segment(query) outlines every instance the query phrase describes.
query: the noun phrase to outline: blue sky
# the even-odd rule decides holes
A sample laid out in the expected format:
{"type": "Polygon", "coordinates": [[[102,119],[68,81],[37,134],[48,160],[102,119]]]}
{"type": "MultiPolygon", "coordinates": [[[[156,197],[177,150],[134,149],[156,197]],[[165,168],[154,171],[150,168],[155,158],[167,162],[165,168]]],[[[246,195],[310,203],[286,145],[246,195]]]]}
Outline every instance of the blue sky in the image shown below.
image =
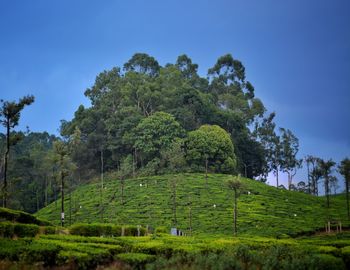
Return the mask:
{"type": "MultiPolygon", "coordinates": [[[[300,140],[300,157],[311,154],[338,161],[350,154],[350,2],[346,0],[290,0],[282,1],[274,0],[158,1],[14,1],[0,1],[0,99],[13,100],[30,93],[36,96],[35,103],[23,111],[20,128],[24,129],[28,125],[32,131],[48,131],[56,134],[61,119],[70,120],[79,104],[90,104],[83,94],[84,90],[93,84],[96,75],[103,70],[122,65],[136,52],[145,52],[153,56],[162,64],[175,61],[178,55],[185,53],[200,66],[199,70],[203,77],[219,56],[230,53],[245,64],[248,79],[255,85],[256,92],[270,111],[277,111],[277,125],[292,129],[300,140]]],[[[300,173],[295,180],[302,180],[304,174],[300,173]]]]}

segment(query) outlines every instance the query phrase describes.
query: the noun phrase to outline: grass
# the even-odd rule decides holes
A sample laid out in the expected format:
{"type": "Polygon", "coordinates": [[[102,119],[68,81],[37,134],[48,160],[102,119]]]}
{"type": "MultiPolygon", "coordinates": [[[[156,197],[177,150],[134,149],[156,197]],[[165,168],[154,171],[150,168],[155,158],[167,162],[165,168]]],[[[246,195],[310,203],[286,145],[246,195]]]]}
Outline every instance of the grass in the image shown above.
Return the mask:
{"type": "MultiPolygon", "coordinates": [[[[174,225],[172,181],[176,180],[176,207],[177,227],[190,235],[190,213],[193,235],[231,235],[233,228],[233,192],[227,188],[226,182],[233,176],[217,174],[209,174],[207,187],[204,174],[184,174],[156,176],[125,180],[124,199],[121,198],[121,183],[118,179],[106,181],[102,201],[100,184],[96,183],[82,186],[76,189],[70,196],[66,196],[65,202],[66,216],[66,224],[101,222],[121,225],[130,224],[153,228],[164,226],[169,230],[174,225]]],[[[242,178],[241,180],[245,186],[245,191],[238,199],[238,235],[245,235],[282,237],[295,236],[310,233],[323,229],[327,220],[341,220],[344,227],[349,226],[346,216],[345,197],[342,195],[332,196],[329,210],[325,206],[325,198],[312,196],[307,194],[278,189],[256,181],[242,178]]],[[[37,212],[36,217],[46,219],[55,224],[60,225],[60,199],[37,212]]]]}

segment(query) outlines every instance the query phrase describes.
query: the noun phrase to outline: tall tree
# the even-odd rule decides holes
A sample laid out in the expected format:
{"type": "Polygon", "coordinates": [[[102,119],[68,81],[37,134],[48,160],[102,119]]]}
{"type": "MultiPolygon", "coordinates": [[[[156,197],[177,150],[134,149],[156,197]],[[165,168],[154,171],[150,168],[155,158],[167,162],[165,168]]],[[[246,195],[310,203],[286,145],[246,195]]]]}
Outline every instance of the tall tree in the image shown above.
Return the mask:
{"type": "Polygon", "coordinates": [[[331,174],[333,171],[333,167],[337,164],[331,159],[327,161],[320,159],[319,162],[319,167],[322,173],[322,176],[324,180],[325,191],[327,206],[328,209],[330,204],[329,200],[330,192],[330,184],[331,174]]]}
{"type": "Polygon", "coordinates": [[[69,150],[68,146],[65,142],[61,141],[56,141],[54,144],[54,149],[53,147],[54,152],[53,161],[57,168],[59,181],[60,181],[61,195],[61,226],[64,226],[65,219],[64,204],[65,186],[65,182],[66,178],[70,175],[75,167],[73,163],[71,161],[69,154],[69,150]]]}
{"type": "Polygon", "coordinates": [[[8,160],[10,151],[10,147],[14,145],[18,142],[19,136],[12,139],[10,137],[11,131],[14,127],[18,125],[20,117],[21,112],[25,106],[32,104],[34,101],[34,96],[30,95],[22,98],[17,102],[13,101],[12,102],[0,100],[1,104],[0,113],[0,122],[6,129],[6,148],[4,160],[4,172],[3,195],[3,207],[7,207],[7,189],[8,181],[7,177],[8,165],[8,160]]]}
{"type": "Polygon", "coordinates": [[[321,178],[320,171],[317,165],[318,165],[318,160],[320,159],[316,157],[311,155],[307,155],[304,159],[306,163],[307,167],[308,177],[308,186],[309,188],[308,193],[316,195],[317,194],[318,196],[318,180],[321,178]]]}
{"type": "Polygon", "coordinates": [[[347,210],[348,219],[350,220],[350,216],[349,199],[349,194],[350,176],[350,159],[348,158],[344,158],[346,159],[343,159],[338,167],[339,173],[344,177],[345,187],[346,196],[347,210]]]}
{"type": "Polygon", "coordinates": [[[144,53],[137,53],[132,56],[132,57],[128,62],[124,64],[124,70],[127,71],[132,71],[141,73],[146,74],[152,76],[157,76],[159,72],[160,66],[157,61],[153,57],[148,55],[144,53]]]}
{"type": "Polygon", "coordinates": [[[234,224],[233,228],[234,236],[238,235],[237,234],[237,229],[238,211],[238,205],[237,201],[241,191],[244,189],[244,185],[243,184],[239,179],[239,177],[234,177],[234,179],[230,180],[229,180],[227,184],[229,189],[233,190],[234,194],[234,205],[233,218],[234,224]]]}
{"type": "Polygon", "coordinates": [[[299,148],[299,142],[297,137],[288,129],[280,128],[281,136],[281,153],[282,151],[281,168],[282,170],[287,173],[288,177],[288,186],[289,190],[292,183],[293,177],[295,176],[297,169],[301,167],[302,160],[297,159],[296,155],[297,155],[299,148]]]}
{"type": "Polygon", "coordinates": [[[281,165],[282,154],[281,150],[281,138],[277,135],[275,130],[276,126],[274,122],[274,118],[277,115],[273,112],[263,119],[262,119],[261,123],[257,122],[255,124],[255,129],[253,135],[262,145],[264,149],[265,155],[266,164],[265,169],[263,172],[263,177],[267,178],[269,172],[273,172],[276,177],[276,187],[279,188],[279,172],[281,165]]]}

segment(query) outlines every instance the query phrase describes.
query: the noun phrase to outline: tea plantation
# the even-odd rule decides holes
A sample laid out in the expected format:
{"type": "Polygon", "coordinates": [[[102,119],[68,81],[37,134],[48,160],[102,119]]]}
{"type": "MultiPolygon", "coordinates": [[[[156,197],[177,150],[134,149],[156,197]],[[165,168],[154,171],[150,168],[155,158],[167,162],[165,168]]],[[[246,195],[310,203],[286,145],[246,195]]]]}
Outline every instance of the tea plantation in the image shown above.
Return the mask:
{"type": "Polygon", "coordinates": [[[241,179],[245,186],[238,200],[238,237],[232,236],[233,218],[233,192],[227,188],[227,182],[233,176],[223,175],[209,175],[207,184],[204,174],[180,174],[132,179],[126,180],[122,200],[120,180],[108,180],[102,194],[102,208],[99,182],[82,186],[73,192],[65,201],[66,213],[66,227],[60,227],[60,200],[37,212],[36,217],[23,212],[0,208],[0,269],[179,269],[207,270],[212,269],[350,269],[350,234],[346,217],[345,199],[343,195],[331,196],[330,209],[326,210],[324,197],[314,197],[306,194],[277,189],[250,179],[241,179]],[[343,232],[326,234],[323,229],[327,219],[342,221],[343,232]],[[176,225],[188,236],[173,236],[169,235],[174,219],[174,204],[176,204],[176,225]],[[193,233],[190,237],[190,220],[193,233]]]}
{"type": "MultiPolygon", "coordinates": [[[[219,235],[232,235],[233,227],[233,192],[227,188],[227,181],[233,178],[228,175],[212,174],[208,175],[208,185],[204,174],[180,174],[174,175],[156,176],[125,180],[125,184],[122,198],[121,182],[117,179],[108,181],[104,186],[101,201],[101,185],[98,183],[82,186],[66,197],[65,202],[66,224],[99,222],[105,223],[141,225],[145,227],[155,228],[159,226],[165,226],[169,232],[174,223],[174,206],[176,202],[176,227],[190,235],[190,226],[194,235],[202,234],[219,235]],[[174,189],[174,180],[177,184],[174,189]]],[[[270,236],[277,237],[285,235],[294,236],[311,233],[324,228],[326,220],[341,220],[344,227],[349,225],[346,215],[345,196],[341,195],[331,197],[329,210],[325,206],[326,201],[324,197],[317,197],[302,193],[278,189],[256,181],[242,178],[245,187],[238,200],[238,235],[270,236]]],[[[47,207],[40,210],[37,216],[59,225],[60,221],[60,199],[47,207]]]]}

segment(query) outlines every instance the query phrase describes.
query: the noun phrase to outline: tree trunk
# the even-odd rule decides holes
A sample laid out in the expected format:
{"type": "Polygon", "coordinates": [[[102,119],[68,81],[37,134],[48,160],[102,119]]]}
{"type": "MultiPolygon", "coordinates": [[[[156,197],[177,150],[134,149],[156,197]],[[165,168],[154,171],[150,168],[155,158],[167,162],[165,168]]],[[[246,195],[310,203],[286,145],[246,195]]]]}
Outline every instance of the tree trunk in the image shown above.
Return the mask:
{"type": "Polygon", "coordinates": [[[172,187],[173,191],[173,223],[175,228],[177,225],[177,218],[176,211],[177,213],[176,204],[176,179],[173,179],[172,187]]]}
{"type": "Polygon", "coordinates": [[[205,174],[206,184],[206,188],[208,188],[208,158],[206,158],[205,163],[205,170],[206,176],[205,174]]]}
{"type": "Polygon", "coordinates": [[[292,177],[290,172],[287,172],[288,178],[288,190],[292,189],[291,188],[292,182],[292,177]]]}
{"type": "Polygon", "coordinates": [[[103,148],[101,148],[100,154],[101,170],[101,184],[100,201],[100,206],[101,218],[102,223],[103,221],[103,197],[104,181],[104,163],[103,152],[103,148]]]}
{"type": "Polygon", "coordinates": [[[235,188],[234,193],[234,211],[233,215],[234,219],[234,236],[238,235],[237,234],[237,191],[235,188]]]}
{"type": "Polygon", "coordinates": [[[133,156],[132,163],[132,167],[133,173],[132,171],[133,177],[134,180],[135,176],[135,170],[136,156],[136,149],[135,147],[132,157],[133,156]]]}
{"type": "Polygon", "coordinates": [[[73,224],[72,223],[72,191],[70,187],[69,190],[70,188],[69,197],[69,203],[70,201],[69,206],[69,225],[73,224]]]}
{"type": "Polygon", "coordinates": [[[37,205],[36,209],[37,207],[37,212],[38,212],[40,207],[39,206],[39,192],[40,191],[36,190],[36,207],[37,205]]]}
{"type": "Polygon", "coordinates": [[[8,117],[6,120],[6,139],[7,143],[6,144],[6,148],[4,164],[4,177],[3,194],[3,207],[7,207],[7,180],[8,162],[8,158],[10,150],[10,120],[8,117]]]}
{"type": "Polygon", "coordinates": [[[190,236],[192,236],[192,203],[190,198],[189,211],[189,228],[190,236]]]}
{"type": "Polygon", "coordinates": [[[346,196],[347,206],[347,210],[348,220],[350,220],[350,216],[349,201],[349,181],[348,183],[347,179],[345,179],[346,189],[346,196]]]}
{"type": "Polygon", "coordinates": [[[64,227],[64,179],[63,170],[61,167],[61,226],[64,227]]]}
{"type": "Polygon", "coordinates": [[[329,180],[327,175],[325,178],[325,188],[326,198],[327,204],[327,208],[329,208],[329,180]]]}
{"type": "Polygon", "coordinates": [[[309,162],[305,162],[307,163],[307,167],[308,179],[308,193],[311,194],[311,187],[310,184],[311,186],[310,179],[310,173],[309,166],[309,162]]]}
{"type": "Polygon", "coordinates": [[[279,173],[277,169],[276,171],[276,183],[277,189],[279,186],[279,173]]]}
{"type": "Polygon", "coordinates": [[[123,200],[124,196],[124,180],[125,179],[121,178],[121,203],[123,206],[124,202],[124,198],[123,200]]]}

